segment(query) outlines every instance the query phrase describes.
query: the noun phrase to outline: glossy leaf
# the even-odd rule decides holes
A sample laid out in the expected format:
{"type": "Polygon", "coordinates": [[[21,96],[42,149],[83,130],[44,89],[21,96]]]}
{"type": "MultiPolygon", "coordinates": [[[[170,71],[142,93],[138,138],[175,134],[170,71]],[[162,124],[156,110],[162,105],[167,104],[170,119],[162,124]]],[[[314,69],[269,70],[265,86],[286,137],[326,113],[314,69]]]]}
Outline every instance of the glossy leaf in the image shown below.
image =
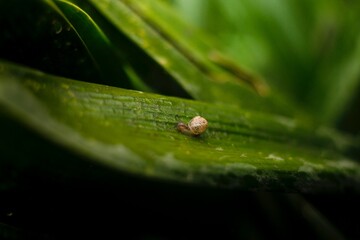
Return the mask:
{"type": "Polygon", "coordinates": [[[10,112],[15,119],[28,125],[37,132],[73,151],[78,152],[90,159],[118,170],[138,175],[189,183],[234,188],[258,190],[260,189],[304,192],[323,191],[337,192],[346,190],[359,191],[360,165],[345,155],[351,146],[352,142],[333,134],[323,129],[305,125],[295,120],[276,115],[254,112],[232,107],[218,106],[213,104],[127,90],[55,77],[36,71],[3,62],[1,66],[0,79],[0,102],[6,112],[10,112]],[[188,136],[178,132],[175,125],[180,121],[187,121],[198,114],[209,120],[209,130],[199,137],[188,136]]]}

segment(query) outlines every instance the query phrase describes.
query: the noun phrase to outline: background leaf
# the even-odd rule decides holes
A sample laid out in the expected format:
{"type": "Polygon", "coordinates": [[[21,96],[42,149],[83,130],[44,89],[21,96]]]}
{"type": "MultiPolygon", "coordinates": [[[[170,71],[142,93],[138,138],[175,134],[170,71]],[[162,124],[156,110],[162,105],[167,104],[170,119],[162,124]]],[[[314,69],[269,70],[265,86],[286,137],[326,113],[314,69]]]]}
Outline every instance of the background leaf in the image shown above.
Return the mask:
{"type": "Polygon", "coordinates": [[[190,59],[176,48],[172,42],[165,38],[152,26],[142,19],[142,13],[135,12],[131,7],[134,2],[128,3],[128,1],[91,1],[95,8],[99,10],[118,30],[122,32],[148,54],[170,74],[193,98],[210,102],[235,105],[250,109],[256,109],[260,111],[264,111],[280,113],[291,116],[299,114],[300,116],[301,111],[296,111],[294,106],[282,100],[280,96],[274,94],[261,97],[255,91],[248,83],[241,82],[219,68],[212,64],[207,59],[207,63],[201,66],[205,68],[205,73],[213,70],[207,69],[209,65],[224,73],[226,77],[221,80],[205,74],[203,70],[197,65],[193,63],[190,59]]]}
{"type": "MultiPolygon", "coordinates": [[[[220,48],[243,65],[261,74],[267,81],[272,89],[276,89],[289,98],[295,101],[298,106],[305,109],[322,122],[330,125],[339,124],[341,120],[349,109],[347,107],[359,91],[359,79],[358,50],[360,32],[356,25],[359,20],[359,3],[352,1],[286,1],[282,0],[270,1],[263,0],[251,1],[230,1],[224,2],[215,0],[207,1],[189,1],[183,0],[174,2],[182,12],[185,19],[196,25],[206,32],[218,36],[221,42],[220,48]]],[[[358,119],[357,115],[352,114],[351,117],[358,119]]]]}
{"type": "MultiPolygon", "coordinates": [[[[100,75],[101,79],[104,84],[127,88],[131,88],[130,84],[127,80],[125,73],[121,66],[121,57],[115,54],[110,41],[89,15],[76,5],[70,1],[50,1],[44,1],[62,16],[64,19],[75,32],[85,47],[95,66],[100,75]],[[118,64],[114,64],[114,62],[118,62],[118,64]]],[[[57,34],[61,34],[62,26],[60,26],[57,34]]]]}

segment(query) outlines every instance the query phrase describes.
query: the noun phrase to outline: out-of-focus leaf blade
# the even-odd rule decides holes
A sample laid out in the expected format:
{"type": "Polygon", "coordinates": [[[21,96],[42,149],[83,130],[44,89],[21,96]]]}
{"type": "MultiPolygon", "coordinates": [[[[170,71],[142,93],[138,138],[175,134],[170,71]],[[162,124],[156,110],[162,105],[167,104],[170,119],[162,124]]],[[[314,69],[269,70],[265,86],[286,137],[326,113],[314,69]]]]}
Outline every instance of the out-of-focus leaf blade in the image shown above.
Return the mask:
{"type": "MultiPolygon", "coordinates": [[[[317,79],[310,90],[307,101],[310,109],[322,122],[333,125],[339,120],[348,109],[351,102],[359,92],[360,86],[360,31],[351,31],[352,22],[347,19],[339,23],[340,26],[333,26],[337,36],[333,37],[332,41],[336,42],[337,46],[331,49],[331,46],[325,46],[322,54],[323,56],[323,64],[318,68],[317,79]]],[[[360,17],[357,16],[355,19],[359,19],[353,22],[360,22],[360,17]]]]}
{"type": "Polygon", "coordinates": [[[107,37],[90,16],[78,6],[71,1],[63,0],[45,0],[46,3],[57,11],[69,24],[74,30],[86,48],[94,63],[104,83],[108,85],[121,86],[121,87],[130,88],[130,84],[122,68],[122,64],[123,62],[121,56],[115,54],[111,43],[107,37]]]}
{"type": "MultiPolygon", "coordinates": [[[[152,25],[142,18],[145,16],[131,8],[134,6],[127,1],[102,1],[90,1],[98,11],[102,13],[118,30],[122,32],[148,54],[170,74],[193,98],[209,102],[234,105],[249,109],[256,109],[260,111],[274,112],[290,116],[296,115],[297,111],[291,104],[274,94],[270,96],[261,97],[249,84],[236,80],[228,73],[212,63],[208,59],[204,65],[205,69],[201,69],[198,64],[191,60],[192,53],[191,49],[185,54],[173,45],[175,44],[165,37],[152,25]],[[228,76],[220,78],[208,76],[206,72],[215,70],[228,76]]],[[[194,58],[200,55],[194,52],[194,58]]],[[[199,58],[201,63],[205,58],[199,58]]]]}
{"type": "Polygon", "coordinates": [[[359,191],[360,173],[360,165],[342,154],[351,143],[346,140],[341,144],[323,134],[324,130],[303,124],[291,119],[269,114],[253,112],[231,107],[217,106],[212,104],[175,98],[104,86],[55,77],[3,62],[0,68],[0,99],[1,109],[12,116],[48,138],[72,151],[80,153],[92,160],[118,170],[144,176],[198,184],[255,190],[259,189],[308,192],[317,191],[359,191]],[[183,135],[176,130],[176,124],[180,121],[187,121],[197,114],[209,119],[209,130],[199,137],[183,135]]]}
{"type": "Polygon", "coordinates": [[[265,96],[270,94],[270,90],[266,83],[261,79],[253,74],[248,73],[242,69],[236,64],[237,73],[223,71],[222,67],[224,64],[217,59],[221,58],[224,59],[216,49],[217,49],[214,39],[198,30],[185,23],[184,20],[179,17],[176,11],[167,4],[163,2],[157,2],[155,5],[153,1],[135,1],[127,0],[126,2],[128,6],[163,37],[168,40],[171,44],[201,70],[206,75],[208,75],[218,81],[224,81],[224,79],[228,79],[233,82],[240,81],[251,86],[260,96],[265,96]]]}

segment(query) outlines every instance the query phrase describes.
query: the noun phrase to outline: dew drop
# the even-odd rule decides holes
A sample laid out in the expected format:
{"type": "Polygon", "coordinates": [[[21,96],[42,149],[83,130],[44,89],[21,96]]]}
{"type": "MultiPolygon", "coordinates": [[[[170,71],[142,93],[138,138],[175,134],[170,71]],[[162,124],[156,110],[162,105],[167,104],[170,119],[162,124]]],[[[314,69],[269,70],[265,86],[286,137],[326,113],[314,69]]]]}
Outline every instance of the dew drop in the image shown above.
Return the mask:
{"type": "Polygon", "coordinates": [[[55,33],[56,34],[60,34],[62,32],[63,28],[62,24],[61,23],[57,21],[53,21],[53,26],[55,33]]]}

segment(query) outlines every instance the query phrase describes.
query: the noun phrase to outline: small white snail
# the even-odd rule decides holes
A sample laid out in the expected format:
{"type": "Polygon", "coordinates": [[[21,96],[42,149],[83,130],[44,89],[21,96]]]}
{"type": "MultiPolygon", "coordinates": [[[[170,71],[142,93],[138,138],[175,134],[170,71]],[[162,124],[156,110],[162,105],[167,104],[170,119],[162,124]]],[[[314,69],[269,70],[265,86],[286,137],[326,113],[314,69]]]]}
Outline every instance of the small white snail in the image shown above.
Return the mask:
{"type": "Polygon", "coordinates": [[[180,121],[177,125],[178,132],[179,131],[185,134],[198,136],[199,135],[205,132],[208,126],[208,123],[206,119],[200,116],[196,116],[190,120],[188,124],[181,122],[180,121]]]}

